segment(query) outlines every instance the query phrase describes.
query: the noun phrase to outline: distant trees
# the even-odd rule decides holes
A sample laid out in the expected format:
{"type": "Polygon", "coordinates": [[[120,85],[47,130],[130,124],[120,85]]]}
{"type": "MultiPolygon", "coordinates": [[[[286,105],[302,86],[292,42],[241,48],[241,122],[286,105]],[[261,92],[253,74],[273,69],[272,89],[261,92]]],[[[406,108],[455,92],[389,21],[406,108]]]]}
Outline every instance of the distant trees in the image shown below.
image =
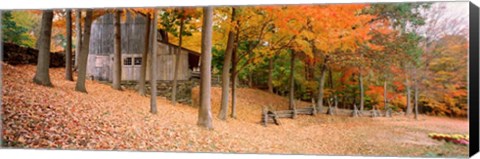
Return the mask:
{"type": "MultiPolygon", "coordinates": [[[[147,57],[151,64],[150,73],[151,95],[151,113],[157,113],[156,92],[157,54],[156,37],[158,25],[178,39],[178,47],[174,51],[174,74],[172,94],[172,105],[176,104],[179,62],[182,46],[201,45],[201,101],[198,117],[198,125],[212,129],[210,92],[212,72],[222,74],[222,96],[218,119],[226,120],[229,107],[229,95],[231,87],[231,117],[236,118],[236,88],[239,83],[267,90],[272,93],[289,97],[289,109],[296,109],[295,100],[315,101],[317,111],[324,112],[322,108],[328,103],[328,114],[334,114],[334,108],[341,107],[354,110],[354,116],[361,115],[364,110],[371,110],[374,117],[379,109],[389,116],[392,111],[405,111],[405,115],[415,114],[417,120],[419,113],[455,116],[466,116],[466,64],[457,61],[464,61],[468,42],[465,32],[466,26],[462,25],[461,18],[449,17],[442,13],[443,7],[426,3],[400,3],[398,4],[372,4],[288,6],[258,7],[225,7],[216,9],[220,16],[213,16],[213,7],[203,7],[203,24],[201,29],[194,25],[201,22],[196,9],[178,8],[169,8],[161,12],[151,9],[133,9],[124,11],[132,11],[147,16],[145,43],[138,86],[140,95],[146,95],[147,57]],[[200,35],[201,30],[201,42],[183,36],[200,35]],[[216,69],[212,71],[212,58],[216,69]],[[443,19],[447,23],[442,23],[437,19],[443,19]],[[355,111],[358,105],[360,111],[355,111]]],[[[55,20],[54,16],[64,16],[63,11],[43,11],[38,42],[39,53],[36,73],[33,81],[39,85],[52,86],[48,71],[52,34],[52,26],[66,26],[65,37],[66,41],[65,50],[67,60],[65,76],[66,80],[73,80],[72,67],[72,19],[71,10],[65,11],[66,22],[55,20]]],[[[78,68],[78,78],[75,90],[85,92],[86,69],[92,20],[106,12],[87,10],[82,32],[82,18],[80,10],[75,10],[75,31],[76,35],[75,68],[78,68]]],[[[116,10],[114,14],[114,58],[113,89],[120,89],[121,77],[121,33],[120,16],[122,11],[116,10]]],[[[5,13],[2,19],[4,36],[4,41],[22,43],[22,36],[13,36],[17,33],[23,35],[25,30],[13,21],[10,12],[5,13]]]]}
{"type": "Polygon", "coordinates": [[[3,33],[2,38],[4,42],[14,43],[19,45],[28,46],[29,40],[30,42],[30,38],[26,33],[28,32],[28,28],[25,27],[20,25],[16,22],[12,13],[12,11],[5,11],[3,12],[3,16],[1,19],[2,23],[2,27],[1,29],[3,33]]]}

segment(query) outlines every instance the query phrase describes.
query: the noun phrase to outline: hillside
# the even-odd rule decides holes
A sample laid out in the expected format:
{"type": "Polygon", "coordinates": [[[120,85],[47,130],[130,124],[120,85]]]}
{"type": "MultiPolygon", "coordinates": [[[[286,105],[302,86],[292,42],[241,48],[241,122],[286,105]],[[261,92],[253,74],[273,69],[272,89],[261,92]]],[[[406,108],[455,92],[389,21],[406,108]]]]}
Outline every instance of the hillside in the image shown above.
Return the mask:
{"type": "MultiPolygon", "coordinates": [[[[94,81],[86,81],[88,94],[74,92],[75,82],[64,80],[64,68],[50,69],[53,88],[35,85],[32,81],[36,66],[30,65],[13,66],[3,63],[2,95],[4,146],[19,148],[76,149],[87,150],[127,150],[160,151],[219,152],[252,153],[279,153],[335,155],[370,155],[423,156],[428,155],[459,156],[467,156],[468,147],[441,142],[430,139],[427,134],[431,132],[452,133],[468,133],[468,120],[453,119],[437,117],[421,116],[419,121],[401,116],[390,118],[371,118],[367,117],[355,118],[344,116],[328,116],[324,114],[316,116],[300,116],[296,119],[282,119],[280,126],[271,125],[264,127],[259,124],[261,109],[265,104],[283,110],[287,105],[287,99],[259,90],[244,88],[238,89],[238,118],[221,121],[216,118],[219,107],[221,88],[212,88],[212,105],[214,130],[204,130],[196,125],[198,108],[180,104],[173,106],[164,97],[158,97],[158,115],[149,114],[149,97],[143,97],[133,90],[115,91],[110,86],[94,81]]],[[[299,107],[306,107],[310,103],[301,103],[299,107]]]]}

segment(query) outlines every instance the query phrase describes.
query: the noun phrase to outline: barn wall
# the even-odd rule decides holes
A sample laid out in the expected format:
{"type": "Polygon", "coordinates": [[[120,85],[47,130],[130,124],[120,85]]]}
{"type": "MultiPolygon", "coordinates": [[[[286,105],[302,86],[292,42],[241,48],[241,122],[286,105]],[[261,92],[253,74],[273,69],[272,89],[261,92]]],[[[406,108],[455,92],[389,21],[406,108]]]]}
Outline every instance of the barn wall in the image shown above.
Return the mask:
{"type": "MultiPolygon", "coordinates": [[[[96,19],[92,25],[92,30],[87,68],[87,74],[94,76],[96,80],[112,81],[113,73],[113,46],[114,39],[113,14],[106,14],[96,19]]],[[[122,20],[121,26],[122,64],[122,81],[137,81],[140,76],[141,65],[134,64],[135,58],[140,58],[144,50],[145,38],[145,33],[146,18],[138,13],[135,17],[128,13],[125,21],[122,20]],[[129,65],[124,63],[126,58],[131,58],[131,64],[129,65]]],[[[174,70],[175,55],[172,54],[176,47],[158,42],[157,45],[158,49],[157,50],[157,80],[173,80],[174,70]]],[[[188,80],[190,76],[189,61],[189,55],[186,50],[182,50],[180,59],[178,80],[188,80]]],[[[150,80],[150,64],[151,58],[148,56],[147,67],[147,80],[150,80]]],[[[141,62],[145,62],[142,58],[141,62]]]]}
{"type": "MultiPolygon", "coordinates": [[[[139,14],[134,16],[131,14],[127,14],[126,20],[121,22],[121,50],[122,54],[140,54],[144,51],[146,28],[146,17],[139,14]]],[[[91,36],[89,52],[90,54],[105,55],[113,54],[114,48],[114,35],[113,14],[107,14],[98,18],[93,22],[91,36]]]]}
{"type": "MultiPolygon", "coordinates": [[[[175,47],[161,43],[157,43],[157,48],[158,46],[157,53],[157,80],[173,80],[175,64],[174,65],[175,60],[175,56],[176,55],[172,54],[175,49],[175,47]]],[[[188,80],[190,76],[190,70],[188,67],[188,52],[184,50],[183,49],[180,55],[179,65],[178,80],[188,80]]],[[[150,67],[151,59],[149,55],[147,65],[148,69],[150,69],[150,67]]],[[[147,75],[147,80],[151,79],[150,78],[150,70],[148,70],[147,75]]]]}
{"type": "Polygon", "coordinates": [[[87,69],[87,76],[93,76],[95,80],[110,81],[112,80],[111,71],[111,64],[109,60],[110,58],[110,56],[92,54],[88,56],[87,69]]]}

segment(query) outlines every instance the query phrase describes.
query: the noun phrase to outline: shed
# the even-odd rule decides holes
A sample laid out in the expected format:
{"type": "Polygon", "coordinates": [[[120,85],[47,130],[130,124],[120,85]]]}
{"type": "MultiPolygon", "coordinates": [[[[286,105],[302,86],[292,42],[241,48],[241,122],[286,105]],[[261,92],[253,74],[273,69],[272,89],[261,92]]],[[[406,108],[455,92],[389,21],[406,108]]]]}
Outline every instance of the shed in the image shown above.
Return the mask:
{"type": "MultiPolygon", "coordinates": [[[[87,65],[87,74],[95,79],[105,81],[112,81],[113,76],[114,31],[113,18],[113,14],[105,14],[95,20],[92,24],[89,53],[87,65]]],[[[140,14],[130,14],[128,13],[125,20],[121,24],[121,47],[122,59],[122,81],[137,81],[140,76],[140,71],[141,63],[144,62],[141,55],[144,51],[146,27],[146,22],[147,18],[140,14]]],[[[156,55],[157,57],[157,79],[161,81],[168,81],[173,80],[175,63],[175,57],[174,50],[179,47],[168,42],[166,35],[162,30],[157,30],[157,42],[155,46],[158,47],[156,55]]],[[[199,67],[199,63],[200,53],[182,47],[180,55],[178,80],[189,80],[193,71],[199,67]]],[[[146,81],[150,79],[150,65],[151,53],[147,59],[147,70],[146,81]]]]}

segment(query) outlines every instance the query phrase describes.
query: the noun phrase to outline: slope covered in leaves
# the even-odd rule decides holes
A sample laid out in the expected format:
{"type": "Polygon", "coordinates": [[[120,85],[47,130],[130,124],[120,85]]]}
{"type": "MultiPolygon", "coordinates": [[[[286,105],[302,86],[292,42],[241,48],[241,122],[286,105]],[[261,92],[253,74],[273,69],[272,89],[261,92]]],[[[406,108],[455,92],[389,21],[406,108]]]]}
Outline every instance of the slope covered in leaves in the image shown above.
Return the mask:
{"type": "MultiPolygon", "coordinates": [[[[344,155],[393,155],[422,156],[433,153],[449,156],[466,156],[469,148],[462,146],[445,144],[428,138],[429,132],[450,133],[459,133],[463,134],[468,132],[468,121],[461,120],[422,116],[420,122],[398,116],[391,118],[352,118],[344,116],[328,116],[323,114],[316,116],[300,116],[296,119],[282,119],[280,126],[271,125],[264,127],[258,123],[262,106],[271,104],[273,108],[281,109],[288,104],[285,98],[257,90],[244,88],[238,90],[238,118],[221,121],[216,119],[219,106],[221,88],[212,88],[212,105],[214,130],[205,130],[196,126],[197,108],[185,105],[171,106],[169,101],[162,97],[158,97],[158,115],[149,114],[149,97],[141,97],[133,90],[115,91],[110,86],[93,81],[86,81],[88,94],[74,92],[75,82],[64,81],[64,69],[51,69],[51,76],[54,87],[50,88],[36,85],[31,82],[36,68],[32,65],[12,67],[3,63],[2,116],[4,146],[18,148],[31,148],[97,150],[132,150],[210,152],[265,153],[344,155]]],[[[309,104],[302,103],[302,107],[309,104]]]]}

